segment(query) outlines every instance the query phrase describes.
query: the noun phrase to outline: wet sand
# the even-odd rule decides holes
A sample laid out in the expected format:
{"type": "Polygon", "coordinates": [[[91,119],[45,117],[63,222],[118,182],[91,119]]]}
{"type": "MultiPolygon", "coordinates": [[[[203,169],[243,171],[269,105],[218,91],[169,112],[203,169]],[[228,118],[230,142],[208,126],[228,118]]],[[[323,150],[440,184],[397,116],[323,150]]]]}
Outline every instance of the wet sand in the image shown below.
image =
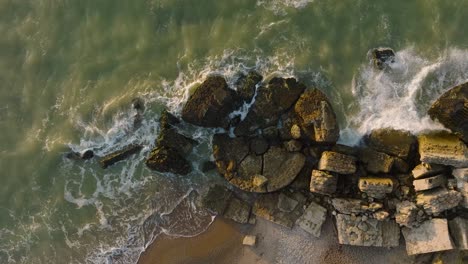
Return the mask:
{"type": "MultiPolygon", "coordinates": [[[[376,263],[380,264],[425,263],[416,261],[414,257],[407,256],[403,240],[401,240],[401,246],[392,249],[371,247],[353,247],[338,244],[335,229],[332,222],[329,218],[322,228],[322,235],[319,239],[314,237],[297,227],[289,229],[258,218],[255,226],[241,226],[224,219],[216,219],[206,232],[196,237],[188,238],[172,238],[163,236],[156,240],[140,258],[139,264],[249,264],[271,264],[275,263],[288,264],[293,263],[297,264],[308,263],[341,264],[376,263]],[[247,234],[257,235],[257,243],[256,247],[242,246],[242,239],[247,234]]],[[[455,263],[452,258],[447,263],[455,263]]]]}

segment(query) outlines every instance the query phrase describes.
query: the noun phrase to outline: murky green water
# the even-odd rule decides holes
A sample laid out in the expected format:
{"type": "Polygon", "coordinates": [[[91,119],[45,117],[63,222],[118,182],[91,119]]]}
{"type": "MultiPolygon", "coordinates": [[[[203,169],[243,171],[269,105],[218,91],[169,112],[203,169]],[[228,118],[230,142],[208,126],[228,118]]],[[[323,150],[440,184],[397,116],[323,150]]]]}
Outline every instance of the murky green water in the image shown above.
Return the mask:
{"type": "MultiPolygon", "coordinates": [[[[266,76],[273,74],[296,76],[308,85],[317,85],[331,97],[343,129],[343,142],[350,142],[358,135],[378,126],[392,126],[419,131],[437,125],[424,118],[424,111],[433,99],[450,86],[468,79],[468,36],[466,32],[467,0],[394,0],[314,0],[240,0],[234,1],[190,0],[0,0],[0,215],[0,263],[7,263],[134,262],[153,234],[163,231],[178,235],[193,235],[206,228],[206,214],[189,206],[197,190],[217,179],[215,175],[204,175],[196,171],[188,178],[154,174],[141,165],[158,131],[157,115],[165,105],[176,114],[187,96],[187,87],[213,72],[225,74],[231,82],[238,72],[254,68],[266,76]],[[95,149],[97,154],[104,154],[132,142],[147,145],[140,155],[106,170],[99,169],[95,161],[75,162],[64,159],[63,154],[69,150],[95,149]],[[396,64],[391,74],[373,71],[366,54],[372,47],[389,46],[398,51],[396,64]],[[131,130],[132,117],[131,98],[144,97],[147,109],[142,127],[136,131],[131,130]],[[170,217],[176,212],[194,216],[190,225],[170,217]],[[161,216],[149,225],[148,217],[161,216]]],[[[192,131],[203,142],[194,155],[193,160],[209,157],[208,131],[200,129],[192,131]]]]}

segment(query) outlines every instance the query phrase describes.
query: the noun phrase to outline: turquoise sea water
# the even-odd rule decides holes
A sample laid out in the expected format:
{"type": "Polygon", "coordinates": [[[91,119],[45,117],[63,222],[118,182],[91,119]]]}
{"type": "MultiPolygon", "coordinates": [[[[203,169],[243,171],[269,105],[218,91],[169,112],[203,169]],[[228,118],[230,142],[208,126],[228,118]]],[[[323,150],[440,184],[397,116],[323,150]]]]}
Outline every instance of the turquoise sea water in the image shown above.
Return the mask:
{"type": "Polygon", "coordinates": [[[284,0],[246,0],[226,1],[204,0],[0,0],[0,263],[134,263],[143,249],[161,232],[178,236],[192,236],[201,232],[211,223],[211,216],[197,207],[197,197],[210,183],[221,180],[215,174],[202,174],[197,169],[198,161],[210,158],[209,130],[189,127],[190,134],[201,142],[192,156],[196,170],[186,178],[150,172],[143,164],[158,132],[157,116],[165,106],[178,115],[190,88],[209,74],[221,73],[233,84],[238,73],[256,69],[265,76],[294,76],[308,85],[320,87],[330,98],[339,118],[343,143],[351,144],[372,128],[389,126],[418,131],[441,126],[427,119],[425,112],[431,101],[451,86],[468,80],[468,35],[466,31],[468,1],[462,0],[284,0]],[[78,151],[93,148],[99,156],[129,144],[138,143],[146,146],[141,153],[106,170],[101,169],[94,161],[78,162],[65,159],[64,154],[71,149],[78,151]],[[371,48],[388,46],[397,50],[397,60],[388,73],[372,69],[367,53],[371,48]],[[142,127],[134,131],[130,101],[136,97],[142,97],[147,105],[142,127]]]}

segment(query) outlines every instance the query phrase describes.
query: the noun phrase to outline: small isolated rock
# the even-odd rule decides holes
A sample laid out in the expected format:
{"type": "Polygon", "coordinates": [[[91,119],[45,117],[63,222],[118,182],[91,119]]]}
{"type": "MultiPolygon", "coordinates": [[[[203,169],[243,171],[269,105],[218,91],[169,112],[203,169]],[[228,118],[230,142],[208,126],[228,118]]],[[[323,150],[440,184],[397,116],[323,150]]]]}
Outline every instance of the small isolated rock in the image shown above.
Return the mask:
{"type": "Polygon", "coordinates": [[[463,250],[468,250],[468,219],[464,219],[460,217],[457,217],[452,220],[449,221],[449,230],[454,242],[458,249],[463,250]]]}
{"type": "Polygon", "coordinates": [[[243,241],[243,245],[249,246],[253,246],[252,247],[256,245],[256,236],[250,235],[248,235],[244,237],[243,241]]]}
{"type": "Polygon", "coordinates": [[[130,145],[122,149],[107,155],[100,159],[99,163],[100,163],[101,167],[105,169],[105,168],[125,159],[132,155],[133,155],[140,152],[141,151],[143,147],[139,145],[130,145]]]}
{"type": "Polygon", "coordinates": [[[445,171],[445,167],[441,165],[433,164],[422,163],[418,165],[412,170],[412,174],[415,179],[419,179],[420,178],[434,176],[442,173],[445,171]]]}
{"type": "Polygon", "coordinates": [[[360,159],[366,166],[366,170],[372,173],[389,173],[391,170],[393,166],[394,162],[394,158],[391,156],[387,154],[380,152],[378,152],[369,148],[365,148],[360,151],[360,159]]]}
{"type": "Polygon", "coordinates": [[[323,207],[313,202],[312,202],[305,210],[303,215],[297,220],[296,224],[300,226],[302,229],[316,237],[320,237],[321,233],[321,228],[326,219],[326,214],[327,210],[323,207]]]}
{"type": "Polygon", "coordinates": [[[421,158],[421,162],[447,165],[459,168],[468,167],[468,148],[464,142],[459,139],[456,135],[441,131],[443,132],[432,133],[418,136],[419,147],[419,151],[421,158]]]}
{"type": "Polygon", "coordinates": [[[310,189],[311,193],[312,192],[324,194],[331,194],[335,193],[337,186],[338,177],[327,172],[317,170],[313,170],[311,174],[310,189]]]}
{"type": "Polygon", "coordinates": [[[244,201],[239,199],[235,197],[232,197],[224,213],[224,217],[225,217],[239,223],[244,224],[248,223],[251,209],[250,205],[244,201]]]}
{"type": "Polygon", "coordinates": [[[365,192],[368,196],[373,197],[379,199],[384,198],[385,196],[393,191],[393,183],[392,179],[388,178],[379,178],[375,177],[373,178],[368,177],[364,178],[360,178],[359,181],[359,189],[363,192],[365,192]]]}
{"type": "Polygon", "coordinates": [[[405,228],[404,227],[402,231],[406,242],[406,247],[408,255],[412,255],[428,253],[449,250],[455,248],[450,238],[447,221],[446,219],[434,219],[422,223],[420,227],[410,228],[405,228]]]}
{"type": "Polygon", "coordinates": [[[445,175],[438,175],[431,177],[422,179],[414,180],[413,183],[415,191],[420,191],[432,189],[443,185],[446,183],[446,179],[445,175]]]}
{"type": "Polygon", "coordinates": [[[292,126],[290,130],[291,137],[294,139],[300,139],[301,137],[301,128],[296,124],[292,125],[292,126]]]}
{"type": "Polygon", "coordinates": [[[328,151],[324,151],[321,157],[319,162],[318,169],[321,170],[330,171],[342,174],[352,174],[356,172],[356,159],[352,156],[347,155],[335,152],[328,151]]]}
{"type": "Polygon", "coordinates": [[[441,188],[436,189],[427,191],[417,194],[416,201],[417,205],[423,207],[427,214],[438,214],[446,210],[451,209],[455,207],[459,204],[462,199],[462,197],[460,193],[456,191],[452,190],[448,190],[441,188]]]}
{"type": "Polygon", "coordinates": [[[389,216],[389,212],[382,210],[378,211],[373,214],[373,217],[379,221],[383,221],[387,219],[389,216]]]}
{"type": "Polygon", "coordinates": [[[373,62],[376,68],[382,70],[388,67],[390,63],[394,63],[395,61],[395,52],[390,48],[375,48],[377,49],[373,49],[371,53],[373,62]]]}

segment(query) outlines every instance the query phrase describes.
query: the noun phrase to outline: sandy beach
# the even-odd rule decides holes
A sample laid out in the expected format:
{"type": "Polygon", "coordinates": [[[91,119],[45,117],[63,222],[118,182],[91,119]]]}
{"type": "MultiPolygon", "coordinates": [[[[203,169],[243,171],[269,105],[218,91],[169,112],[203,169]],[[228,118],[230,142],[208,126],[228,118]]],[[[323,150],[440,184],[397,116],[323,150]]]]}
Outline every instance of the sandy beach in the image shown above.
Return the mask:
{"type": "MultiPolygon", "coordinates": [[[[335,230],[332,222],[329,218],[322,228],[322,234],[320,238],[316,238],[297,227],[289,229],[261,219],[257,219],[257,224],[250,226],[242,226],[225,219],[217,218],[207,231],[197,237],[187,238],[172,238],[163,236],[156,240],[141,257],[139,264],[184,264],[213,263],[239,264],[298,263],[350,264],[367,263],[386,263],[390,264],[413,263],[433,263],[434,256],[423,256],[418,258],[407,256],[403,241],[399,247],[390,249],[371,247],[353,247],[338,244],[335,230]],[[257,245],[254,247],[242,246],[242,240],[245,234],[257,235],[257,245]]],[[[456,252],[440,255],[444,263],[461,263],[456,252]]]]}

